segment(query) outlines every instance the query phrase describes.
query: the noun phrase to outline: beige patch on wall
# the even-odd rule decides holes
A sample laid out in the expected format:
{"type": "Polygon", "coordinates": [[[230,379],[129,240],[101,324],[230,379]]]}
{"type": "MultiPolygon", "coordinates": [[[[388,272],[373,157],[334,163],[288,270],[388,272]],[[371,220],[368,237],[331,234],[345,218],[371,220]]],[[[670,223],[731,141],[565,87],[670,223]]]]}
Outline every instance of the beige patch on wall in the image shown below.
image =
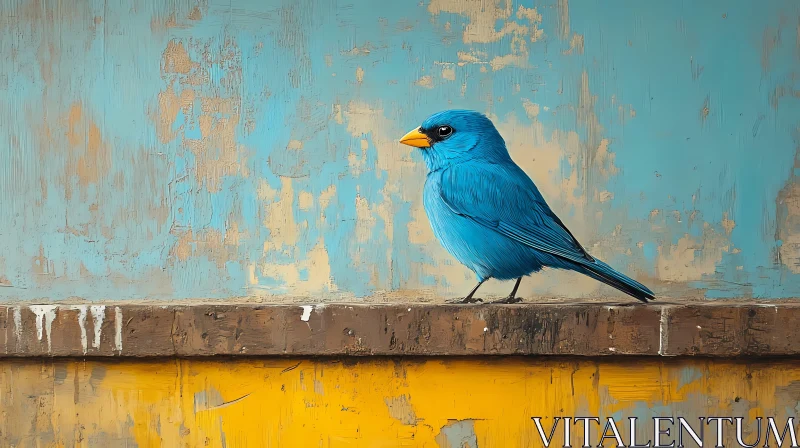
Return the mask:
{"type": "MultiPolygon", "coordinates": [[[[249,282],[253,287],[257,286],[257,280],[253,272],[258,270],[263,276],[280,280],[286,290],[294,294],[303,294],[332,292],[337,290],[331,276],[330,261],[323,237],[319,238],[311,249],[305,254],[301,254],[297,247],[309,224],[305,221],[297,222],[294,215],[295,193],[292,178],[282,177],[280,190],[273,189],[264,179],[259,181],[258,196],[263,205],[265,218],[263,224],[270,234],[264,245],[263,259],[250,268],[249,282]],[[281,254],[293,259],[288,263],[280,263],[273,261],[273,254],[281,254]],[[308,274],[307,280],[301,280],[301,273],[305,270],[308,274]]],[[[320,214],[324,214],[324,209],[335,195],[335,187],[333,185],[319,196],[320,214]]],[[[310,209],[313,204],[313,195],[306,192],[299,192],[299,209],[310,209]]],[[[317,224],[325,221],[321,216],[317,224]]]]}
{"type": "Polygon", "coordinates": [[[183,230],[173,229],[172,233],[178,237],[178,242],[170,249],[170,255],[182,263],[193,257],[202,257],[214,262],[218,269],[224,269],[227,262],[232,261],[238,261],[239,240],[243,237],[236,222],[232,222],[226,230],[224,234],[215,229],[206,229],[195,234],[191,229],[183,230]]]}
{"type": "Polygon", "coordinates": [[[718,263],[722,260],[724,254],[730,252],[731,248],[730,240],[724,235],[715,230],[709,223],[705,223],[702,236],[698,239],[687,234],[678,240],[677,244],[658,247],[657,274],[658,278],[665,281],[682,282],[702,280],[704,276],[714,274],[718,263]]]}
{"type": "MultiPolygon", "coordinates": [[[[375,270],[363,264],[364,255],[361,250],[368,247],[368,241],[372,237],[373,220],[380,219],[384,225],[384,237],[391,243],[394,239],[395,219],[399,202],[394,195],[398,195],[400,201],[411,203],[412,208],[421,206],[422,187],[424,180],[424,168],[416,163],[411,155],[414,148],[399,144],[398,140],[408,130],[401,130],[387,118],[381,105],[355,101],[350,101],[342,110],[343,119],[349,133],[376,150],[375,176],[385,176],[386,182],[380,192],[381,201],[371,204],[366,198],[356,198],[358,230],[351,245],[350,255],[353,268],[369,273],[372,285],[377,289],[390,289],[391,280],[377,277],[375,270]]],[[[392,253],[391,244],[384,255],[387,266],[392,264],[392,253]]],[[[411,279],[409,288],[413,288],[419,279],[411,279]]],[[[351,165],[351,169],[360,167],[351,165]]]]}
{"type": "Polygon", "coordinates": [[[241,114],[244,109],[241,95],[241,52],[233,39],[225,39],[219,51],[212,51],[211,42],[192,41],[191,46],[204,54],[202,62],[192,61],[183,41],[171,40],[162,54],[161,72],[168,86],[158,96],[158,112],[154,118],[160,141],[165,144],[176,141],[195,155],[195,176],[198,184],[210,192],[218,192],[225,176],[248,176],[246,157],[247,150],[236,142],[236,129],[243,123],[241,114]],[[222,65],[226,67],[225,77],[218,84],[213,85],[208,73],[213,65],[222,65]],[[186,137],[186,126],[199,128],[201,137],[197,139],[186,137]],[[176,117],[181,110],[188,121],[173,132],[176,117]],[[181,86],[180,93],[176,93],[177,86],[181,86]]]}
{"type": "Polygon", "coordinates": [[[304,259],[297,260],[292,263],[283,264],[267,262],[261,266],[261,274],[267,277],[280,279],[285,286],[293,295],[326,292],[333,292],[338,290],[331,276],[329,255],[324,243],[324,239],[320,238],[304,259]],[[305,269],[308,273],[308,280],[301,280],[301,273],[305,269]]]}
{"type": "Polygon", "coordinates": [[[446,80],[453,81],[455,80],[456,76],[455,69],[452,67],[444,67],[442,70],[442,78],[446,80]]]}
{"type": "MultiPolygon", "coordinates": [[[[213,40],[185,40],[173,39],[168,42],[161,57],[161,76],[167,86],[158,94],[158,108],[152,115],[160,143],[166,145],[176,145],[193,155],[194,163],[189,172],[198,187],[212,194],[219,191],[226,176],[248,177],[247,149],[236,142],[237,129],[252,130],[257,126],[253,118],[247,123],[242,114],[246,112],[241,96],[241,53],[234,39],[224,39],[219,45],[213,40]],[[225,67],[224,77],[217,82],[211,80],[209,73],[215,67],[225,67]],[[175,127],[179,112],[185,117],[185,123],[175,127]],[[189,137],[191,127],[199,131],[199,138],[189,137]],[[191,53],[203,55],[198,61],[192,60],[191,53]]],[[[241,217],[233,213],[226,222],[225,232],[209,229],[171,229],[177,239],[171,250],[172,259],[177,263],[186,263],[190,258],[201,257],[213,261],[218,269],[223,270],[229,261],[241,262],[238,251],[241,239],[250,236],[240,233],[241,217]]],[[[299,146],[297,150],[302,149],[302,143],[290,142],[288,146],[299,146]]],[[[191,13],[197,18],[199,10],[191,13]]]]}
{"type": "Polygon", "coordinates": [[[270,234],[265,244],[264,250],[268,252],[272,250],[289,250],[294,247],[298,240],[299,231],[294,216],[294,192],[291,178],[281,178],[281,187],[279,191],[274,190],[264,179],[260,180],[258,190],[258,196],[263,205],[265,214],[263,225],[268,229],[270,234]]]}
{"type": "MultiPolygon", "coordinates": [[[[800,178],[793,174],[778,194],[776,200],[776,208],[777,212],[776,221],[776,231],[775,240],[782,242],[778,248],[779,262],[793,273],[800,273],[800,178]]],[[[800,168],[800,150],[798,150],[792,172],[800,168]]]]}
{"type": "Polygon", "coordinates": [[[67,174],[77,175],[79,185],[85,187],[90,184],[96,184],[102,177],[107,175],[111,167],[111,148],[103,139],[97,123],[86,117],[80,103],[74,103],[70,108],[68,113],[66,138],[70,148],[70,153],[67,163],[67,174]]]}
{"type": "Polygon", "coordinates": [[[459,65],[470,63],[487,63],[494,72],[510,66],[523,67],[528,67],[529,50],[527,42],[534,42],[544,37],[544,32],[539,28],[542,18],[536,8],[518,7],[515,21],[511,1],[453,0],[431,0],[427,10],[434,16],[444,12],[462,15],[470,19],[462,35],[463,42],[467,44],[485,44],[499,41],[504,38],[510,37],[509,53],[495,56],[489,61],[466,52],[459,52],[459,65]],[[521,20],[528,20],[528,25],[520,23],[521,20]],[[497,29],[497,22],[502,20],[502,25],[497,29]]]}
{"type": "Polygon", "coordinates": [[[425,75],[418,79],[414,84],[418,86],[423,87],[427,89],[431,89],[434,87],[433,78],[433,77],[429,75],[425,75]]]}

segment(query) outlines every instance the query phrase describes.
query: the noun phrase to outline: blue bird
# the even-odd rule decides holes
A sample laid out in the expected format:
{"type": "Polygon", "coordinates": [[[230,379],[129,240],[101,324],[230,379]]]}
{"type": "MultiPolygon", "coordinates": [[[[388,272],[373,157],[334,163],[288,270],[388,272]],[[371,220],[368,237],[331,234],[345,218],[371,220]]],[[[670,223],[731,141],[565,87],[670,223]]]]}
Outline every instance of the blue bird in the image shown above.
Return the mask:
{"type": "Polygon", "coordinates": [[[426,119],[421,126],[405,135],[399,143],[420,148],[428,169],[423,195],[423,203],[434,234],[447,251],[476,275],[479,283],[460,303],[474,303],[482,300],[473,298],[479,287],[488,279],[509,280],[516,279],[516,284],[508,297],[495,303],[514,303],[522,301],[516,296],[522,277],[537,272],[546,267],[576,271],[613,287],[643,302],[655,299],[653,292],[645,286],[613,269],[587,252],[550,208],[529,176],[511,159],[503,139],[489,118],[478,112],[466,110],[447,110],[435,114],[426,119]]]}

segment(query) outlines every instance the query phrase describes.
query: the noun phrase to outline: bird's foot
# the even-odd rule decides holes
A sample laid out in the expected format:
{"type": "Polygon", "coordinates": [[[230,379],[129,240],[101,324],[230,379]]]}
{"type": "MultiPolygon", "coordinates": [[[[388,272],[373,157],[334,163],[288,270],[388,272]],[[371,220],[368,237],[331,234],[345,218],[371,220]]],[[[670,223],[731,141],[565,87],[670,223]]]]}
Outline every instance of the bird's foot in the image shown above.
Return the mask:
{"type": "Polygon", "coordinates": [[[454,304],[467,304],[482,303],[483,301],[482,299],[478,298],[467,297],[465,298],[455,299],[447,301],[447,303],[454,304]]]}
{"type": "Polygon", "coordinates": [[[517,297],[510,296],[505,298],[490,302],[490,303],[495,304],[511,304],[518,303],[522,302],[522,299],[517,297]]]}

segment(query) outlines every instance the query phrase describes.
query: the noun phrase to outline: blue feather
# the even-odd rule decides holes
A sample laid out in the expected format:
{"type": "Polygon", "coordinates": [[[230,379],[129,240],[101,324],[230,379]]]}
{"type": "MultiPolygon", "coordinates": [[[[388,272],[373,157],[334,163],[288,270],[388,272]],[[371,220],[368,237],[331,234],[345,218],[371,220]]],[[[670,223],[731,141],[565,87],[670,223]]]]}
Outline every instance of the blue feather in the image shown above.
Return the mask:
{"type": "Polygon", "coordinates": [[[550,208],[533,182],[510,158],[503,139],[488,118],[474,111],[452,110],[438,113],[427,119],[419,129],[428,137],[429,146],[421,149],[429,170],[424,189],[424,206],[435,235],[449,253],[474,272],[480,282],[490,278],[502,280],[518,279],[547,267],[576,271],[616,288],[644,302],[656,297],[647,287],[617,271],[588,253],[550,208]]]}

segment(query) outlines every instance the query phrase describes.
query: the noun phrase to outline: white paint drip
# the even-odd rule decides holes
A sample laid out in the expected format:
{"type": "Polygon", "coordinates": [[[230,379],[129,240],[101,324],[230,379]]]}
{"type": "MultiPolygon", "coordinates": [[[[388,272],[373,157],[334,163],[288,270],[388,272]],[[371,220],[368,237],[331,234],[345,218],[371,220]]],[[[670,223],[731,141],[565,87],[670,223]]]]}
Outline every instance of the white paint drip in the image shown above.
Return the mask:
{"type": "Polygon", "coordinates": [[[53,305],[32,305],[28,308],[36,315],[37,337],[40,342],[43,336],[43,326],[48,340],[48,352],[52,351],[52,345],[51,334],[52,324],[55,319],[56,315],[57,306],[53,305]]]}
{"type": "Polygon", "coordinates": [[[81,344],[84,356],[88,351],[88,341],[86,328],[87,306],[72,306],[71,309],[78,311],[78,321],[81,333],[81,344]]]}
{"type": "Polygon", "coordinates": [[[13,313],[13,318],[15,329],[14,327],[14,332],[16,337],[16,341],[17,347],[19,347],[22,339],[22,326],[21,311],[21,307],[17,306],[18,307],[14,307],[13,313]]]}
{"type": "Polygon", "coordinates": [[[668,308],[662,307],[660,315],[659,340],[659,346],[658,355],[664,355],[663,351],[667,344],[667,340],[668,334],[667,330],[668,314],[668,308]]]}
{"type": "Polygon", "coordinates": [[[122,350],[122,329],[123,325],[122,320],[122,311],[120,307],[115,307],[115,347],[119,354],[122,350]]]}
{"type": "Polygon", "coordinates": [[[94,349],[98,349],[100,345],[101,336],[102,328],[102,324],[105,317],[105,306],[101,305],[92,305],[90,309],[94,324],[94,337],[92,345],[94,349]]]}
{"type": "Polygon", "coordinates": [[[305,322],[309,322],[311,312],[313,308],[313,306],[309,305],[304,305],[303,307],[302,305],[303,312],[301,316],[301,320],[305,322]]]}

